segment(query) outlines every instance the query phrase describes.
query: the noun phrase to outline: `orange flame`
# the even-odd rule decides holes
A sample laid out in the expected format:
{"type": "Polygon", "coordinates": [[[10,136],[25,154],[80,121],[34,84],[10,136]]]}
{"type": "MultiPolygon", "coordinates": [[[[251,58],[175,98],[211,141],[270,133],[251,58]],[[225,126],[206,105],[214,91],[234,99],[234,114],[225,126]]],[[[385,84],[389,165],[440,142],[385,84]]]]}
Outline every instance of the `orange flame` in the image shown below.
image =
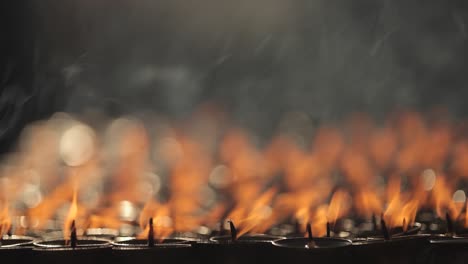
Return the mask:
{"type": "Polygon", "coordinates": [[[148,224],[148,219],[152,217],[153,219],[153,230],[154,238],[161,242],[168,237],[174,232],[173,220],[170,216],[170,206],[167,204],[160,204],[154,201],[149,201],[144,207],[140,215],[139,222],[140,226],[143,230],[138,236],[138,238],[147,238],[148,234],[150,228],[148,224]]]}
{"type": "MultiPolygon", "coordinates": [[[[73,200],[63,226],[65,239],[69,236],[69,228],[72,220],[92,212],[86,220],[87,226],[120,228],[123,223],[132,224],[138,217],[136,209],[129,218],[121,217],[119,207],[122,201],[130,201],[132,209],[147,201],[139,217],[141,228],[148,230],[147,220],[153,217],[154,233],[158,240],[180,231],[193,231],[201,225],[214,226],[224,214],[235,222],[240,235],[250,232],[264,232],[276,223],[295,217],[304,228],[307,222],[311,222],[316,236],[324,234],[327,220],[332,224],[348,213],[349,205],[353,204],[358,215],[366,218],[383,213],[389,227],[401,226],[404,220],[404,229],[415,221],[416,212],[420,206],[432,206],[440,218],[448,211],[455,220],[465,204],[453,200],[452,195],[459,177],[468,177],[468,144],[466,124],[456,125],[449,120],[444,121],[429,119],[417,112],[400,112],[379,127],[367,114],[352,115],[344,126],[329,124],[317,127],[313,138],[302,137],[298,140],[291,135],[279,134],[261,148],[246,129],[226,127],[224,118],[209,115],[210,109],[194,114],[195,121],[179,123],[162,121],[162,125],[124,119],[112,120],[109,140],[98,140],[99,133],[93,134],[92,147],[91,157],[77,167],[63,167],[60,147],[59,132],[75,121],[66,115],[35,125],[25,135],[19,151],[8,162],[11,167],[1,174],[16,179],[14,185],[8,184],[9,199],[0,199],[0,234],[9,228],[17,208],[10,207],[19,199],[23,199],[21,190],[26,186],[40,198],[28,203],[25,228],[43,229],[67,201],[73,200]],[[88,187],[100,186],[106,180],[112,183],[108,192],[96,191],[96,200],[77,205],[77,188],[84,184],[88,187]],[[154,201],[159,194],[155,186],[168,183],[169,200],[163,204],[154,201]],[[326,200],[334,187],[334,179],[346,181],[350,185],[334,193],[328,205],[326,200]],[[62,182],[59,178],[64,168],[69,172],[79,172],[79,178],[72,174],[62,182]],[[389,169],[395,172],[385,186],[381,185],[380,176],[386,177],[389,169]],[[400,177],[395,176],[404,175],[409,190],[402,192],[400,177]],[[228,172],[218,177],[212,172],[221,167],[228,172]],[[263,189],[282,184],[281,194],[276,188],[263,189]],[[231,203],[235,207],[229,212],[224,212],[231,203]],[[154,127],[155,140],[149,136],[154,127]],[[199,120],[206,124],[197,129],[199,120]],[[312,143],[309,147],[304,141],[311,139],[312,143]],[[51,146],[44,151],[43,142],[51,146]],[[348,191],[353,194],[352,201],[348,197],[348,191]],[[421,171],[429,172],[418,178],[421,171]],[[49,194],[42,198],[42,191],[49,194]],[[225,196],[215,194],[224,191],[225,196]],[[436,177],[433,171],[441,172],[436,177]],[[344,175],[343,179],[334,175],[344,175]]],[[[468,227],[468,214],[464,220],[468,227]]],[[[67,162],[71,166],[76,162],[67,162]]]]}
{"type": "Polygon", "coordinates": [[[354,199],[354,205],[357,209],[357,213],[367,219],[369,219],[373,215],[379,215],[383,210],[383,203],[381,198],[375,190],[365,189],[356,192],[354,199]]]}
{"type": "Polygon", "coordinates": [[[402,193],[401,190],[401,179],[398,177],[392,177],[389,181],[387,187],[387,199],[388,203],[386,211],[384,213],[384,217],[388,226],[388,227],[392,228],[398,226],[402,226],[403,230],[406,231],[408,227],[414,223],[416,216],[417,211],[419,207],[420,202],[416,198],[414,199],[408,200],[408,194],[402,193]]]}
{"type": "Polygon", "coordinates": [[[392,223],[393,222],[398,223],[396,222],[401,222],[403,226],[403,230],[405,231],[415,222],[417,211],[419,207],[419,201],[417,200],[410,200],[409,202],[404,205],[398,218],[393,219],[392,223]]]}
{"type": "Polygon", "coordinates": [[[251,231],[256,232],[262,232],[268,229],[273,223],[269,221],[272,214],[272,210],[270,206],[272,200],[277,192],[275,188],[270,188],[252,203],[251,201],[245,204],[240,204],[233,209],[227,217],[227,218],[232,220],[238,227],[238,231],[237,235],[241,236],[251,231]]]}
{"type": "Polygon", "coordinates": [[[10,230],[11,226],[11,217],[9,211],[9,207],[6,205],[4,205],[3,208],[0,213],[0,238],[10,230]]]}
{"type": "Polygon", "coordinates": [[[64,239],[66,242],[70,238],[71,230],[71,225],[74,220],[76,220],[77,215],[78,211],[77,198],[77,192],[76,187],[73,191],[72,201],[68,212],[64,222],[63,231],[64,239]]]}
{"type": "Polygon", "coordinates": [[[382,129],[381,129],[372,134],[369,145],[369,151],[371,156],[375,163],[380,169],[384,169],[388,167],[394,154],[396,150],[397,144],[397,139],[395,134],[393,130],[387,127],[382,129]]]}
{"type": "Polygon", "coordinates": [[[468,228],[468,203],[466,203],[465,210],[465,216],[464,227],[467,228],[468,228]]]}
{"type": "Polygon", "coordinates": [[[460,212],[460,208],[458,208],[452,200],[453,189],[446,181],[444,175],[438,175],[432,192],[433,196],[432,203],[438,216],[443,219],[444,219],[447,212],[454,218],[458,216],[460,212]]]}
{"type": "Polygon", "coordinates": [[[324,204],[318,207],[313,214],[312,219],[312,225],[313,235],[316,237],[321,237],[326,235],[327,227],[326,229],[327,221],[328,209],[328,205],[324,204]]]}
{"type": "Polygon", "coordinates": [[[327,219],[332,226],[336,223],[336,220],[346,214],[348,209],[349,209],[349,195],[346,191],[342,190],[337,190],[333,195],[330,202],[329,207],[328,205],[327,219]]]}

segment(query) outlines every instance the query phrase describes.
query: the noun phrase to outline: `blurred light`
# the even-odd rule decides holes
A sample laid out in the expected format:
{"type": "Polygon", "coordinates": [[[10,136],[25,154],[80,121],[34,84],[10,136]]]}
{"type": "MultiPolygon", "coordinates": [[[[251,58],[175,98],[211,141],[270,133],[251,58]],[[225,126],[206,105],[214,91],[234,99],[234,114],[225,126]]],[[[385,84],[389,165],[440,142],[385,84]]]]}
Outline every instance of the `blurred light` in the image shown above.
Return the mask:
{"type": "Polygon", "coordinates": [[[99,203],[101,195],[100,186],[98,185],[94,185],[83,189],[80,195],[80,202],[81,202],[89,208],[93,208],[97,206],[99,203]]]}
{"type": "Polygon", "coordinates": [[[79,124],[80,125],[75,125],[65,131],[60,140],[60,154],[64,162],[69,166],[78,166],[83,164],[89,160],[92,156],[94,152],[94,132],[90,127],[85,125],[79,124]]]}
{"type": "Polygon", "coordinates": [[[24,171],[24,174],[27,179],[34,184],[38,185],[39,184],[40,184],[41,179],[40,175],[37,171],[32,169],[29,169],[24,171]]]}
{"type": "Polygon", "coordinates": [[[422,178],[423,186],[424,190],[428,191],[432,190],[435,184],[436,176],[434,170],[430,169],[425,169],[422,174],[422,178]]]}
{"type": "Polygon", "coordinates": [[[119,207],[119,213],[120,219],[124,220],[125,221],[132,221],[136,220],[137,216],[136,208],[134,206],[131,202],[127,201],[121,201],[119,207]]]}
{"type": "Polygon", "coordinates": [[[342,238],[346,238],[350,236],[350,232],[345,231],[341,231],[338,233],[338,237],[342,238]]]}
{"type": "Polygon", "coordinates": [[[459,190],[455,191],[452,198],[453,202],[460,203],[465,203],[466,199],[466,195],[464,191],[462,190],[459,190]]]}
{"type": "Polygon", "coordinates": [[[214,167],[210,174],[209,179],[210,184],[217,188],[223,188],[227,186],[228,186],[232,179],[231,178],[231,174],[229,168],[223,165],[219,165],[215,167],[214,167]]]}
{"type": "Polygon", "coordinates": [[[29,219],[25,216],[20,216],[19,219],[19,223],[22,228],[34,228],[38,226],[39,225],[39,221],[36,219],[29,219]],[[34,221],[31,221],[32,220],[34,221]]]}
{"type": "Polygon", "coordinates": [[[429,226],[429,229],[433,231],[434,231],[438,230],[439,226],[439,225],[435,223],[431,223],[429,226]]]}
{"type": "Polygon", "coordinates": [[[216,201],[216,192],[211,188],[207,186],[204,186],[201,190],[201,196],[204,202],[203,203],[205,207],[211,207],[216,201]]]}
{"type": "Polygon", "coordinates": [[[135,233],[135,227],[133,225],[129,224],[122,224],[119,229],[119,232],[120,236],[124,237],[127,236],[133,236],[135,233]]]}
{"type": "Polygon", "coordinates": [[[352,219],[346,218],[345,220],[344,218],[342,225],[343,225],[343,229],[347,231],[349,231],[353,229],[354,227],[354,221],[352,219]]]}
{"type": "Polygon", "coordinates": [[[35,207],[41,203],[42,201],[42,195],[37,185],[29,184],[25,184],[22,197],[24,203],[27,207],[31,208],[35,207]]]}
{"type": "Polygon", "coordinates": [[[173,223],[172,218],[168,216],[160,216],[159,218],[158,216],[156,220],[155,218],[155,222],[154,224],[155,226],[164,227],[172,227],[173,223]]]}
{"type": "Polygon", "coordinates": [[[197,230],[197,233],[203,235],[209,235],[211,231],[211,229],[205,226],[199,226],[197,230]]]}
{"type": "Polygon", "coordinates": [[[122,151],[121,146],[118,144],[122,143],[122,138],[125,134],[127,132],[133,127],[141,126],[139,121],[130,117],[123,117],[113,120],[110,124],[106,130],[106,134],[104,137],[106,141],[106,147],[105,152],[111,159],[120,157],[120,155],[124,155],[128,153],[121,153],[122,151]]]}
{"type": "Polygon", "coordinates": [[[178,160],[183,156],[183,151],[182,147],[178,141],[174,138],[170,137],[165,137],[158,141],[155,147],[155,152],[157,157],[165,162],[170,165],[174,163],[178,160]]]}
{"type": "Polygon", "coordinates": [[[143,202],[146,201],[159,192],[161,187],[161,181],[158,175],[154,174],[155,173],[148,172],[147,175],[148,175],[148,179],[139,183],[139,190],[140,194],[139,196],[139,200],[143,202]]]}
{"type": "Polygon", "coordinates": [[[272,212],[272,208],[269,206],[264,206],[260,208],[259,213],[261,217],[261,218],[266,219],[271,216],[272,212]]]}

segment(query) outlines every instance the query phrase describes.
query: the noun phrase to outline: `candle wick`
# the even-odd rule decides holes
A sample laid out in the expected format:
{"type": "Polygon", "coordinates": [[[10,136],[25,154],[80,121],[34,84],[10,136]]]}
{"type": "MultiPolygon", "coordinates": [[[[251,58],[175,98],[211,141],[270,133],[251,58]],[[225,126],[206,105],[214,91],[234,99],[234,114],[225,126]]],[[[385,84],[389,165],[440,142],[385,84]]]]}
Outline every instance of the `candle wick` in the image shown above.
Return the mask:
{"type": "Polygon", "coordinates": [[[154,233],[153,218],[150,218],[148,223],[149,227],[147,240],[148,242],[148,247],[154,247],[155,243],[154,237],[154,233]]]}
{"type": "Polygon", "coordinates": [[[236,241],[237,239],[237,230],[232,220],[228,220],[230,226],[231,238],[232,242],[236,241]]]}
{"type": "Polygon", "coordinates": [[[7,236],[11,238],[12,236],[12,229],[13,225],[11,225],[7,232],[7,236]]]}
{"type": "Polygon", "coordinates": [[[373,231],[377,231],[377,220],[375,214],[372,214],[372,221],[373,227],[373,231]]]}
{"type": "Polygon", "coordinates": [[[308,234],[308,237],[309,241],[313,241],[313,237],[311,225],[310,223],[307,223],[306,229],[308,234]]]}
{"type": "Polygon", "coordinates": [[[408,229],[408,227],[406,223],[406,218],[403,218],[402,229],[403,227],[403,233],[406,234],[408,229]]]}
{"type": "Polygon", "coordinates": [[[308,248],[315,248],[317,247],[315,241],[314,242],[313,237],[311,225],[310,223],[307,223],[306,228],[308,235],[308,241],[309,241],[307,245],[305,246],[308,248]]]}
{"type": "Polygon", "coordinates": [[[77,237],[75,221],[74,219],[71,224],[71,228],[70,241],[70,245],[72,248],[76,248],[77,244],[77,237]]]}
{"type": "Polygon", "coordinates": [[[296,219],[294,222],[294,230],[295,234],[299,235],[300,234],[302,233],[301,230],[302,229],[300,224],[298,220],[296,219]]]}
{"type": "Polygon", "coordinates": [[[454,235],[453,221],[452,220],[449,213],[447,212],[445,216],[446,220],[447,230],[447,235],[451,235],[450,236],[454,235]]]}
{"type": "Polygon", "coordinates": [[[384,240],[390,240],[390,235],[388,230],[384,219],[383,214],[381,216],[381,222],[380,220],[381,224],[382,234],[383,234],[384,240]]]}
{"type": "Polygon", "coordinates": [[[327,237],[330,237],[331,235],[331,231],[330,224],[327,220],[326,227],[326,231],[327,237]]]}

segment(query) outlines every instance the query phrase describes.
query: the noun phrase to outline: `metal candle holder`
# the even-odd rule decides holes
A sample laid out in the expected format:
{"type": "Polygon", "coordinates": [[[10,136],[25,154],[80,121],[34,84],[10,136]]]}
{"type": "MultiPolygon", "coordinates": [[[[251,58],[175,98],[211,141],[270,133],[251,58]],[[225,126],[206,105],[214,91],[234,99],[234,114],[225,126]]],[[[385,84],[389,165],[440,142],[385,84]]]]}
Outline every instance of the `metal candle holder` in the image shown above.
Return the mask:
{"type": "Polygon", "coordinates": [[[75,241],[76,244],[72,244],[68,245],[67,241],[62,239],[56,240],[47,240],[34,243],[34,247],[33,250],[38,259],[39,263],[65,263],[69,264],[98,263],[106,263],[112,258],[112,246],[109,240],[90,238],[83,238],[75,241]]]}

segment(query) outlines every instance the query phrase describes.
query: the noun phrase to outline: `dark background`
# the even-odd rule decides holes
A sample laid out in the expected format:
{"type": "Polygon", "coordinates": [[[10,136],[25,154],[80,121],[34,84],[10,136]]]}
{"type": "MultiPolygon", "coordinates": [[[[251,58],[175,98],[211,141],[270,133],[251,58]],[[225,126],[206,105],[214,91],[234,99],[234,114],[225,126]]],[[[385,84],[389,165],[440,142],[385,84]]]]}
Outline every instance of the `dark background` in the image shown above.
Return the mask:
{"type": "Polygon", "coordinates": [[[161,112],[173,118],[181,118],[188,115],[200,102],[211,101],[219,103],[241,124],[262,134],[268,134],[286,111],[303,111],[315,120],[337,119],[353,111],[367,111],[380,120],[389,112],[399,108],[408,107],[423,111],[442,104],[455,116],[463,117],[467,115],[468,78],[466,74],[468,63],[468,9],[465,1],[421,0],[408,1],[374,0],[335,1],[323,0],[235,0],[172,1],[88,0],[7,0],[0,3],[1,34],[0,75],[0,153],[11,149],[21,129],[31,121],[47,117],[55,111],[81,112],[96,108],[110,115],[148,111],[161,112]]]}

